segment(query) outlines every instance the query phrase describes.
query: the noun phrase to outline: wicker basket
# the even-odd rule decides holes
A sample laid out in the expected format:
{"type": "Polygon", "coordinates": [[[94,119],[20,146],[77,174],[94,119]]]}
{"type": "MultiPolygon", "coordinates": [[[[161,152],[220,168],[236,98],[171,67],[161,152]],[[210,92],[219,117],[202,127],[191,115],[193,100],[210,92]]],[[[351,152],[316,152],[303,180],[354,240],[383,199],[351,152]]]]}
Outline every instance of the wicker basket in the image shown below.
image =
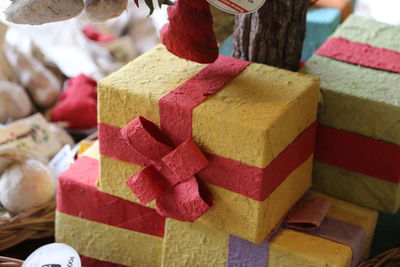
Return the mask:
{"type": "Polygon", "coordinates": [[[394,248],[384,252],[358,265],[358,267],[396,267],[400,266],[400,247],[398,248],[394,248]]]}
{"type": "Polygon", "coordinates": [[[0,256],[0,266],[3,267],[20,267],[23,263],[23,261],[17,259],[5,257],[0,256]]]}
{"type": "Polygon", "coordinates": [[[33,239],[39,239],[54,236],[55,203],[55,201],[51,201],[35,208],[21,213],[5,221],[0,222],[0,251],[1,251],[14,246],[26,240],[33,239]]]}

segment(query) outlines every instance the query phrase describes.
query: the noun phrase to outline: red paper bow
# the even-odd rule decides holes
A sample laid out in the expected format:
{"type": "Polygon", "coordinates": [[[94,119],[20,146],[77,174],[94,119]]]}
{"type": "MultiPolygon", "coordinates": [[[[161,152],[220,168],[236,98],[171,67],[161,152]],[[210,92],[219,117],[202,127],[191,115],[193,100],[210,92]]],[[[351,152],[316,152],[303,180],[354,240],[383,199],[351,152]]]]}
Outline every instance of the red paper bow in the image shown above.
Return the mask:
{"type": "Polygon", "coordinates": [[[211,206],[211,200],[207,194],[204,198],[200,195],[199,185],[194,175],[207,165],[208,161],[192,139],[193,138],[189,138],[180,145],[174,149],[172,144],[168,137],[153,123],[142,117],[138,117],[131,122],[125,127],[121,129],[121,134],[124,139],[136,153],[145,158],[150,163],[142,170],[129,179],[126,183],[143,205],[155,199],[157,211],[160,215],[177,219],[183,221],[188,221],[192,222],[205,213],[211,206]]]}

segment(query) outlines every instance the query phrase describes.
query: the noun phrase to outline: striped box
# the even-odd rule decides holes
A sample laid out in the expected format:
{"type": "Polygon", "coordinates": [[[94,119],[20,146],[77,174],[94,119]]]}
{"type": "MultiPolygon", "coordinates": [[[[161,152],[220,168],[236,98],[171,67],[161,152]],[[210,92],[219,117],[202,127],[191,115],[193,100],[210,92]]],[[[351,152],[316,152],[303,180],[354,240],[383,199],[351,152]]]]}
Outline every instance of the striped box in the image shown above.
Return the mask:
{"type": "Polygon", "coordinates": [[[95,184],[99,174],[98,147],[94,146],[74,163],[69,169],[60,176],[58,186],[55,236],[56,241],[70,245],[81,255],[84,266],[108,267],[127,266],[160,266],[162,251],[165,222],[165,218],[158,215],[154,210],[102,192],[98,191],[95,184]]]}
{"type": "MultiPolygon", "coordinates": [[[[191,136],[210,163],[195,175],[198,182],[205,185],[213,197],[213,206],[195,222],[256,242],[261,242],[282,217],[310,186],[314,143],[314,136],[317,104],[319,96],[319,82],[317,78],[222,56],[212,65],[203,65],[176,58],[162,46],[157,47],[106,78],[99,83],[99,127],[101,172],[99,182],[99,190],[135,202],[139,202],[137,197],[126,184],[137,176],[146,164],[139,164],[136,149],[131,143],[148,144],[134,137],[125,137],[137,126],[131,125],[139,115],[159,125],[177,146],[191,136]]],[[[156,207],[158,200],[149,202],[148,207],[156,207]]],[[[182,208],[177,204],[177,210],[182,208]]]]}
{"type": "Polygon", "coordinates": [[[322,101],[319,106],[318,120],[320,124],[317,135],[316,162],[314,169],[314,189],[348,201],[385,212],[394,213],[400,208],[400,66],[400,41],[393,36],[400,36],[400,27],[385,24],[361,17],[350,16],[306,64],[302,72],[319,76],[321,80],[322,101]]]}

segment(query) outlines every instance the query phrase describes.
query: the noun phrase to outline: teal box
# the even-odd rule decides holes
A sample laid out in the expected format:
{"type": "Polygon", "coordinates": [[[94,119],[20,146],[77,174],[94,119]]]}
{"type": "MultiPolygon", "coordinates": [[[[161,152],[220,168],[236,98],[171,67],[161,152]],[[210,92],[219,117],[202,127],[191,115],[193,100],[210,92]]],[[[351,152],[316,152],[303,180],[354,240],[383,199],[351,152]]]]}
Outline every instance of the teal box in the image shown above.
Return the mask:
{"type": "Polygon", "coordinates": [[[341,21],[341,12],[339,9],[331,8],[310,8],[307,13],[307,19],[306,34],[305,39],[303,43],[303,48],[302,52],[301,61],[307,61],[314,53],[327,39],[336,29],[340,25],[341,21]]]}

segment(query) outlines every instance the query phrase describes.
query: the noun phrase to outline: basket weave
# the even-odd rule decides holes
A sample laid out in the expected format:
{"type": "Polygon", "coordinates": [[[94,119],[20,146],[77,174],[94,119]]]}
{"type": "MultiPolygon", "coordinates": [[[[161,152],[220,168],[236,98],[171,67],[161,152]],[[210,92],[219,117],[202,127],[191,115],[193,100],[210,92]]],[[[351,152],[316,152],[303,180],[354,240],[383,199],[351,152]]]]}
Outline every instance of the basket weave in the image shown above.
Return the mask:
{"type": "Polygon", "coordinates": [[[33,239],[39,239],[54,236],[55,204],[55,200],[44,204],[24,212],[20,213],[6,221],[0,222],[0,251],[1,251],[14,246],[26,240],[33,239]]]}
{"type": "Polygon", "coordinates": [[[400,266],[400,247],[398,248],[394,248],[384,252],[358,265],[358,267],[396,267],[400,266]]]}
{"type": "Polygon", "coordinates": [[[17,259],[5,257],[0,256],[0,266],[3,267],[20,267],[23,263],[23,261],[17,259]]]}

